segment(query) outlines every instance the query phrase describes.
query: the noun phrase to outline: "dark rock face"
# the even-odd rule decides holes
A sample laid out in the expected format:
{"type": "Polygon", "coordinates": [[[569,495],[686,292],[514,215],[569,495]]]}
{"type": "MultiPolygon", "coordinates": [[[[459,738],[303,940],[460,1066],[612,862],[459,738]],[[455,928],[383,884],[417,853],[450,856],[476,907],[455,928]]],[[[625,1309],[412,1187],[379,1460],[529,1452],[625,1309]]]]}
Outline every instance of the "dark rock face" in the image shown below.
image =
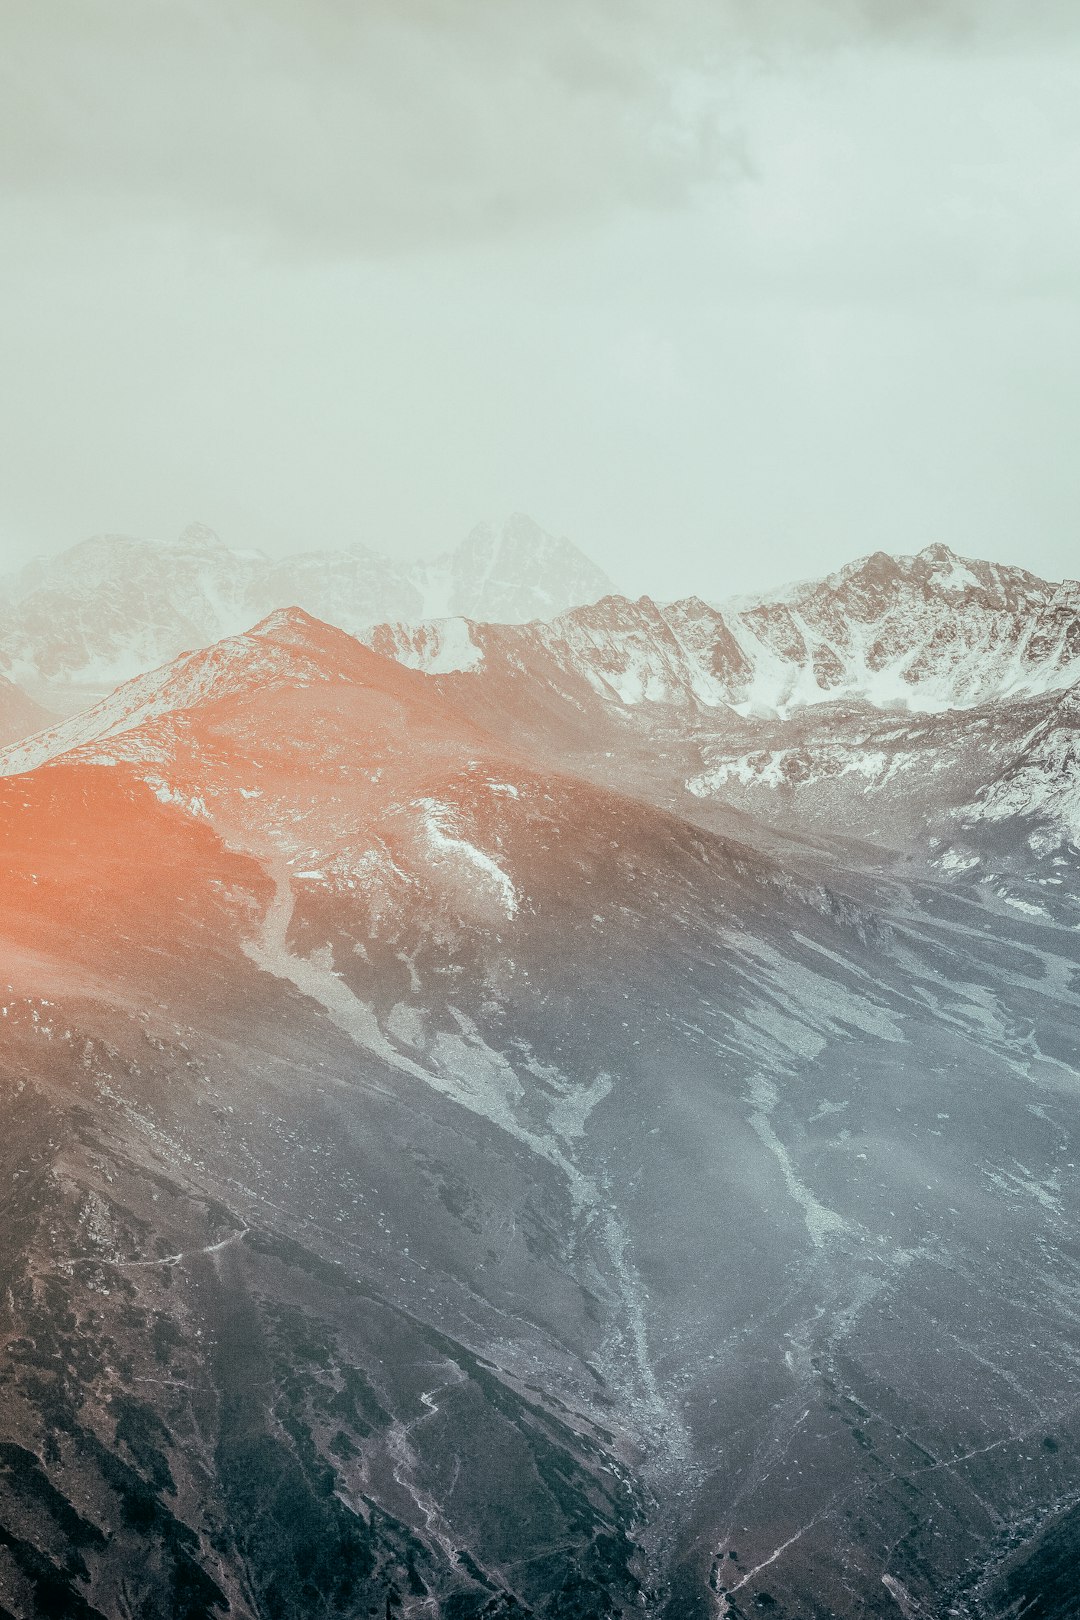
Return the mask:
{"type": "Polygon", "coordinates": [[[1051,770],[1072,709],[903,715],[827,703],[785,720],[731,717],[729,735],[665,702],[631,720],[587,683],[554,691],[536,665],[510,685],[403,670],[299,615],[285,615],[258,638],[183,670],[186,707],[131,710],[129,726],[0,785],[0,931],[6,956],[0,1027],[0,1610],[15,1616],[193,1617],[659,1617],[1068,1616],[1079,1497],[1077,1389],[1080,896],[1069,846],[1033,850],[1027,820],[962,821],[981,770],[1028,738],[1024,769],[1051,770]],[[690,790],[690,761],[713,786],[690,790]]]}
{"type": "Polygon", "coordinates": [[[238,925],[266,882],[228,857],[210,836],[136,791],[115,794],[108,772],[70,773],[57,767],[25,823],[33,836],[15,879],[33,862],[54,903],[20,916],[19,894],[5,916],[9,934],[59,965],[69,907],[87,875],[71,868],[104,810],[106,836],[88,864],[101,871],[120,844],[128,851],[127,880],[115,879],[110,911],[88,910],[68,967],[72,998],[10,996],[6,1005],[4,1164],[6,1433],[3,1467],[4,1603],[14,1613],[354,1615],[445,1599],[448,1613],[473,1614],[509,1597],[503,1561],[525,1561],[515,1587],[553,1614],[605,1615],[636,1601],[640,1496],[607,1431],[507,1373],[434,1325],[442,1310],[414,1310],[438,1285],[469,1290],[472,1257],[454,1279],[453,1245],[437,1233],[460,1218],[473,1246],[472,1182],[482,1178],[452,1146],[453,1120],[413,1128],[394,1102],[393,1150],[377,1123],[347,1108],[347,1135],[372,1134],[383,1141],[335,1156],[319,1078],[329,1056],[355,1086],[356,1049],[326,1031],[238,952],[238,925]],[[147,969],[130,934],[153,874],[153,851],[175,876],[173,930],[147,969]],[[418,1181],[439,1264],[405,1259],[382,1214],[358,1206],[411,1202],[418,1181]],[[375,1240],[380,1278],[339,1258],[375,1240]],[[288,1073],[277,1114],[262,1075],[280,1064],[288,1073]],[[63,847],[49,810],[78,838],[58,861],[45,851],[63,847]],[[108,981],[89,977],[104,943],[114,947],[108,981]],[[332,1241],[303,1242],[288,1234],[327,1222],[332,1241]],[[215,915],[214,894],[229,887],[238,917],[215,915]],[[422,1145],[434,1131],[445,1160],[422,1145]]]}

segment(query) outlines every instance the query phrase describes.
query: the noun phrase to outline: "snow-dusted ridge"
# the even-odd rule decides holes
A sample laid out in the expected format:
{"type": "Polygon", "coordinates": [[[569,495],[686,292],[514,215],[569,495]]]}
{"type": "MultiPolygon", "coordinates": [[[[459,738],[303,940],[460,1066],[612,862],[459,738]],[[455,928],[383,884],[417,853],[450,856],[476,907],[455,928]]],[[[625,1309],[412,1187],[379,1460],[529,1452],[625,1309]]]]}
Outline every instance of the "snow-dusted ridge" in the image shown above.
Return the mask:
{"type": "Polygon", "coordinates": [[[1047,850],[1063,839],[1080,848],[1080,694],[1073,689],[1049,707],[1045,717],[1025,739],[1015,758],[1002,773],[991,780],[982,794],[961,812],[960,819],[970,824],[1000,823],[1015,819],[1038,824],[1033,832],[1036,847],[1047,850]]]}
{"type": "Polygon", "coordinates": [[[611,596],[543,623],[501,628],[466,622],[385,625],[368,634],[373,645],[415,667],[439,674],[500,664],[528,670],[542,657],[612,701],[628,706],[651,703],[733,709],[741,715],[781,715],[815,703],[858,702],[885,710],[934,713],[1067,688],[1080,677],[1080,584],[1044,582],[1024,570],[958,557],[942,546],[931,546],[912,557],[864,557],[825,579],[713,606],[697,596],[666,603],[611,596]]]}
{"type": "Polygon", "coordinates": [[[496,927],[514,922],[524,897],[499,856],[496,826],[507,803],[522,797],[516,757],[497,751],[496,743],[442,697],[436,680],[380,655],[356,638],[294,607],[273,612],[249,631],[192,652],[118,687],[108,699],[0,753],[0,777],[56,764],[124,767],[142,780],[159,800],[212,827],[226,843],[299,884],[344,893],[364,892],[365,903],[380,912],[401,910],[420,887],[439,894],[456,915],[496,927]]]}
{"type": "Polygon", "coordinates": [[[0,751],[0,775],[10,775],[35,768],[49,759],[92,744],[99,744],[159,717],[184,711],[202,702],[261,690],[279,684],[300,685],[329,681],[361,651],[353,640],[295,608],[276,611],[244,634],[226,637],[209,648],[183,653],[173,661],[123,683],[98,704],[0,751]]]}

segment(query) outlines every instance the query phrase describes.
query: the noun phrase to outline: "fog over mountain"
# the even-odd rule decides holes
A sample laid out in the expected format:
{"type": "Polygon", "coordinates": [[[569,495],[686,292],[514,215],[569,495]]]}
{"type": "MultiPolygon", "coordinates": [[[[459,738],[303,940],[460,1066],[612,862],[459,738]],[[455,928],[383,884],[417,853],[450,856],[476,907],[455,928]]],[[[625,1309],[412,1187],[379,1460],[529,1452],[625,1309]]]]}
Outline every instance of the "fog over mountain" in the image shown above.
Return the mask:
{"type": "Polygon", "coordinates": [[[231,549],[206,524],[191,523],[174,542],[113,535],[94,536],[52,559],[32,561],[6,580],[6,599],[0,607],[0,667],[43,691],[71,682],[77,704],[88,689],[104,688],[191,649],[249,627],[255,618],[284,604],[296,603],[354,633],[382,620],[458,615],[510,623],[551,615],[611,590],[607,576],[567,540],[550,536],[524,514],[514,514],[501,525],[478,524],[456,548],[428,561],[410,561],[357,544],[341,552],[323,551],[273,558],[260,551],[231,549]]]}
{"type": "Polygon", "coordinates": [[[1079,1620],[1080,1552],[1080,7],[1068,0],[4,0],[0,36],[0,1620],[1079,1620]]]}

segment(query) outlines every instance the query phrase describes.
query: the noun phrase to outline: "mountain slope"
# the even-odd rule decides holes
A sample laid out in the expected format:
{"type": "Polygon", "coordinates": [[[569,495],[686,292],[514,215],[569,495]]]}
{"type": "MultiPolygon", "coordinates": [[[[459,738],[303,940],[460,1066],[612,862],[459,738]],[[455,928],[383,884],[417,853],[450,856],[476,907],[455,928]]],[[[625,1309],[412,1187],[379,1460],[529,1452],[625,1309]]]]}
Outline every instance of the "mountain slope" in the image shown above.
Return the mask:
{"type": "MultiPolygon", "coordinates": [[[[5,856],[0,918],[13,985],[5,998],[4,1413],[0,1484],[0,1602],[12,1613],[289,1616],[419,1610],[457,1592],[456,1614],[474,1614],[500,1589],[498,1511],[507,1468],[530,1521],[514,1551],[542,1559],[523,1587],[558,1597],[562,1613],[605,1614],[620,1595],[637,1600],[627,1532],[640,1513],[632,1491],[604,1461],[604,1438],[444,1332],[448,1320],[495,1349],[502,1312],[469,1287],[482,1234],[471,1215],[455,1243],[450,1213],[468,1180],[491,1186],[492,1144],[460,1129],[451,1104],[339,1034],[315,1003],[253,965],[244,934],[272,890],[260,870],[225,851],[202,820],[161,805],[123,769],[64,765],[12,783],[0,797],[5,856]],[[466,1481],[446,1511],[437,1508],[450,1448],[457,1450],[466,1481]],[[419,1228],[402,1253],[400,1227],[419,1228]]],[[[524,1366],[545,1352],[542,1334],[508,1316],[524,1366]]]]}
{"type": "Polygon", "coordinates": [[[1080,848],[1080,694],[1075,688],[1032,705],[1031,722],[1018,748],[1002,770],[985,774],[977,797],[958,814],[967,825],[1022,826],[1027,833],[1030,847],[1041,854],[1063,847],[1080,848]]]}
{"type": "Polygon", "coordinates": [[[144,724],[231,699],[253,699],[285,689],[350,682],[370,690],[405,693],[442,707],[434,684],[377,655],[353,637],[319,621],[297,607],[277,611],[243,634],[227,637],[205,649],[184,653],[168,664],[124,683],[93,707],[40,732],[4,753],[4,774],[27,769],[57,755],[129,732],[144,724]]]}
{"type": "Polygon", "coordinates": [[[889,1614],[1006,1615],[1060,1555],[1076,1505],[1076,1163],[1076,911],[1037,917],[963,878],[882,883],[855,864],[810,870],[544,762],[455,701],[471,677],[425,677],[294,611],[121,693],[95,736],[0,786],[0,931],[6,947],[5,1221],[0,1601],[11,1613],[242,1615],[542,1615],[554,1620],[889,1614]]]}

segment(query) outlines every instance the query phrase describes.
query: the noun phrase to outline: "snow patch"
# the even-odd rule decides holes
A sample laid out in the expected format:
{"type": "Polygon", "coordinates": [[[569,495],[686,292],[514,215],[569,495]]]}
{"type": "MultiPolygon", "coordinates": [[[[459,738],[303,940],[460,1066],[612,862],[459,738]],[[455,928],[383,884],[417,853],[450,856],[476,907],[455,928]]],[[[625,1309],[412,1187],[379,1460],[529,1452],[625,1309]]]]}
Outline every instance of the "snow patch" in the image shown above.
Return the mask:
{"type": "Polygon", "coordinates": [[[422,813],[423,829],[430,846],[439,855],[455,858],[468,864],[476,875],[480,877],[494,895],[507,916],[511,918],[517,914],[519,907],[518,893],[510,877],[488,853],[460,835],[452,809],[439,801],[427,798],[417,801],[422,813]]]}

